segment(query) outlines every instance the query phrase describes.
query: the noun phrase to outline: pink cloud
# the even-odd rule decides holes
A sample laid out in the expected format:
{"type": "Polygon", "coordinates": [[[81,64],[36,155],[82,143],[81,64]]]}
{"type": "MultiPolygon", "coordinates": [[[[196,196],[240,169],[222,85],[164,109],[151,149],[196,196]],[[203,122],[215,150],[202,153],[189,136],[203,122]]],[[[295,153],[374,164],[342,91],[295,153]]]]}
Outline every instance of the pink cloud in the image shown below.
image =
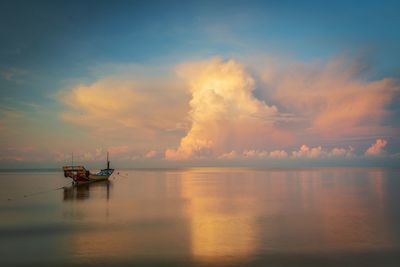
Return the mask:
{"type": "Polygon", "coordinates": [[[375,143],[370,146],[365,152],[365,155],[368,156],[379,156],[384,154],[385,153],[384,148],[387,144],[387,141],[383,139],[377,139],[375,143]]]}
{"type": "Polygon", "coordinates": [[[306,145],[302,145],[298,151],[294,151],[292,152],[292,156],[295,158],[317,158],[321,156],[326,154],[322,149],[322,147],[320,146],[312,148],[311,148],[306,145]]]}
{"type": "Polygon", "coordinates": [[[282,107],[301,121],[301,126],[310,132],[325,137],[332,137],[351,136],[384,131],[385,129],[381,124],[383,119],[388,115],[387,106],[392,100],[393,96],[398,90],[398,86],[393,79],[386,78],[381,80],[370,81],[361,78],[361,67],[348,60],[334,59],[326,63],[290,64],[283,67],[267,66],[262,71],[262,79],[265,85],[264,94],[265,99],[282,107]]]}

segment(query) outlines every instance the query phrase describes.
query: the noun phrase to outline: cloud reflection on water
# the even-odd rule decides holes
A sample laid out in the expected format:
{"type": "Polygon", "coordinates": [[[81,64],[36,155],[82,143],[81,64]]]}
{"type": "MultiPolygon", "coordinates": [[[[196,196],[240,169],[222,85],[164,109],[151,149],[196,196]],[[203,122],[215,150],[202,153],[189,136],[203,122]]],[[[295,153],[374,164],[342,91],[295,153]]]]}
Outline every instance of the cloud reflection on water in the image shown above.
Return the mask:
{"type": "Polygon", "coordinates": [[[120,260],[131,262],[156,259],[165,262],[187,261],[211,263],[245,263],[267,255],[273,255],[277,253],[360,253],[389,250],[398,248],[400,242],[391,237],[392,230],[385,203],[387,174],[380,170],[362,170],[352,169],[336,170],[324,169],[318,170],[266,171],[244,170],[196,169],[176,171],[129,171],[129,178],[114,181],[109,201],[100,201],[104,196],[104,187],[90,187],[90,194],[83,194],[87,201],[72,203],[64,208],[74,210],[75,214],[82,214],[74,219],[92,229],[71,235],[69,247],[74,248],[74,259],[80,262],[89,261],[94,262],[120,260]]]}

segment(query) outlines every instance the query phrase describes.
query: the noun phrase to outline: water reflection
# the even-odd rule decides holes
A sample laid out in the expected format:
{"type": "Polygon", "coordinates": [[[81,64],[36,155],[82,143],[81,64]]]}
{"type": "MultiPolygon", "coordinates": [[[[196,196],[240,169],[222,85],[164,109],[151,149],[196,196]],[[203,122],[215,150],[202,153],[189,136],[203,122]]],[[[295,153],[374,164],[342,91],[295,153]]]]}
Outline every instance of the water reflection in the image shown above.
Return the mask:
{"type": "Polygon", "coordinates": [[[344,171],[331,170],[313,171],[284,171],[264,172],[244,171],[234,172],[204,171],[185,172],[181,173],[182,196],[189,201],[188,212],[191,229],[191,248],[192,256],[199,261],[214,262],[228,261],[238,263],[257,257],[278,253],[303,253],[307,254],[322,253],[380,251],[394,248],[398,245],[391,236],[392,230],[388,228],[388,216],[384,207],[384,172],[379,170],[369,171],[350,170],[344,171]]]}
{"type": "MultiPolygon", "coordinates": [[[[94,264],[117,260],[130,263],[151,261],[168,262],[177,265],[182,262],[244,265],[256,262],[262,265],[275,255],[301,255],[299,261],[305,255],[333,255],[337,253],[371,253],[398,250],[400,243],[397,237],[393,239],[393,233],[397,233],[398,226],[391,223],[392,215],[389,208],[399,204],[388,203],[391,199],[388,195],[387,181],[394,178],[381,170],[296,170],[292,171],[210,170],[201,169],[178,171],[129,171],[129,178],[114,181],[113,193],[110,199],[110,184],[92,184],[64,189],[63,200],[72,205],[64,205],[65,218],[86,227],[84,231],[76,231],[68,237],[69,247],[74,248],[71,256],[78,263],[90,262],[94,264]],[[99,201],[105,198],[109,201],[99,201]]],[[[302,266],[300,261],[293,266],[302,266]]]]}
{"type": "Polygon", "coordinates": [[[100,192],[100,194],[104,194],[105,198],[108,200],[110,197],[110,190],[111,182],[107,180],[105,181],[101,181],[90,183],[78,184],[74,184],[68,187],[64,187],[63,190],[63,200],[66,201],[82,200],[89,199],[90,197],[90,190],[100,192]]]}
{"type": "Polygon", "coordinates": [[[98,193],[91,195],[89,201],[81,202],[76,205],[65,206],[64,214],[70,219],[74,220],[77,224],[86,226],[85,231],[79,231],[69,237],[69,246],[74,248],[71,257],[73,261],[80,264],[89,262],[96,264],[137,261],[145,260],[168,261],[190,257],[190,236],[188,228],[188,221],[184,214],[186,202],[178,196],[172,193],[168,178],[161,172],[140,172],[129,176],[130,178],[118,179],[113,182],[113,193],[108,202],[100,201],[98,193]]]}
{"type": "Polygon", "coordinates": [[[266,228],[280,227],[272,232],[280,234],[273,239],[271,237],[267,240],[276,247],[279,243],[280,249],[308,251],[324,251],[345,250],[350,251],[372,249],[378,249],[389,244],[388,233],[386,229],[387,217],[384,210],[379,207],[380,190],[375,189],[376,180],[379,180],[379,172],[338,171],[310,172],[297,172],[291,179],[283,180],[282,187],[286,189],[285,200],[276,204],[277,212],[271,217],[275,218],[279,216],[281,220],[279,224],[275,222],[262,226],[266,228]]]}
{"type": "Polygon", "coordinates": [[[238,177],[234,174],[218,173],[210,171],[193,171],[181,173],[181,181],[182,197],[189,201],[188,214],[190,220],[191,250],[192,256],[198,260],[207,262],[241,260],[245,259],[251,255],[256,250],[258,245],[256,221],[257,215],[254,209],[256,199],[245,193],[249,188],[251,181],[246,176],[238,177]]]}

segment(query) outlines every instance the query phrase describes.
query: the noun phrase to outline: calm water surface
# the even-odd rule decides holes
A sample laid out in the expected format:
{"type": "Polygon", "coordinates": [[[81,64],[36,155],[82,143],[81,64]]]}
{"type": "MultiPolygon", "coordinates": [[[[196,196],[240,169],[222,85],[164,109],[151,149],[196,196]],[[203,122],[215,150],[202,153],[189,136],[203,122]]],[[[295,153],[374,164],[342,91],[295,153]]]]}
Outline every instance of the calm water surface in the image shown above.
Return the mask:
{"type": "Polygon", "coordinates": [[[366,169],[257,170],[252,169],[190,169],[186,170],[122,170],[108,181],[73,188],[61,172],[0,172],[0,266],[225,266],[400,266],[400,174],[399,170],[366,169]]]}

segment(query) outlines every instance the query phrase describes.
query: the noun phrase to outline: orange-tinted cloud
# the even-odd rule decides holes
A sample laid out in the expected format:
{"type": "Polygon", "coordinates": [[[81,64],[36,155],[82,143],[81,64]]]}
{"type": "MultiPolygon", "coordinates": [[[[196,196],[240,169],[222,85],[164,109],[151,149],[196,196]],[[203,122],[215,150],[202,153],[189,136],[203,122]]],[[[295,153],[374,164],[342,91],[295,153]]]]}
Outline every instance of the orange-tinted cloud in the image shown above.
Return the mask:
{"type": "Polygon", "coordinates": [[[290,135],[277,127],[274,122],[279,115],[276,106],[270,106],[254,97],[253,92],[256,83],[251,76],[247,73],[242,65],[233,60],[224,61],[219,58],[214,58],[207,61],[184,64],[178,70],[180,74],[188,80],[192,96],[190,103],[190,113],[191,127],[177,149],[168,149],[165,153],[166,158],[174,160],[193,158],[199,158],[226,153],[233,150],[251,149],[273,145],[282,144],[289,139],[290,135]]]}
{"type": "Polygon", "coordinates": [[[387,106],[398,91],[398,87],[392,79],[385,79],[374,81],[361,78],[359,68],[343,60],[332,60],[326,63],[313,63],[289,65],[282,67],[266,64],[250,73],[243,65],[234,60],[225,61],[219,58],[213,58],[209,60],[183,63],[175,69],[179,77],[157,77],[160,73],[145,75],[154,78],[134,78],[115,76],[101,79],[90,84],[76,86],[59,95],[67,108],[61,115],[63,121],[78,125],[85,129],[98,140],[118,140],[113,144],[102,145],[105,149],[112,146],[123,150],[115,153],[142,159],[160,158],[163,150],[165,159],[176,160],[218,158],[227,160],[236,158],[261,159],[346,157],[354,155],[354,148],[336,148],[329,150],[323,150],[324,140],[337,141],[343,137],[377,133],[387,131],[382,122],[389,114],[387,106]],[[293,145],[310,144],[321,144],[315,147],[303,146],[292,152],[293,145]],[[151,151],[156,151],[153,157],[151,151]]]}
{"type": "Polygon", "coordinates": [[[178,124],[182,122],[182,116],[186,111],[185,97],[184,93],[166,84],[153,85],[147,86],[135,81],[115,78],[105,78],[88,85],[79,85],[61,94],[61,100],[71,109],[61,114],[63,119],[72,123],[95,128],[99,130],[111,128],[117,126],[129,128],[144,128],[173,129],[178,124]]]}
{"type": "Polygon", "coordinates": [[[112,146],[116,154],[131,152],[135,150],[140,154],[144,153],[151,148],[164,149],[168,144],[179,142],[184,127],[188,109],[188,100],[187,95],[180,85],[173,81],[160,78],[156,81],[142,80],[135,80],[124,77],[115,76],[98,80],[91,84],[81,84],[63,92],[59,97],[67,109],[61,113],[62,120],[80,127],[90,134],[90,138],[94,138],[106,148],[112,146]]]}
{"type": "Polygon", "coordinates": [[[384,149],[387,144],[387,141],[383,139],[377,139],[375,143],[373,144],[366,150],[365,155],[368,156],[379,156],[384,154],[385,153],[384,149]]]}

